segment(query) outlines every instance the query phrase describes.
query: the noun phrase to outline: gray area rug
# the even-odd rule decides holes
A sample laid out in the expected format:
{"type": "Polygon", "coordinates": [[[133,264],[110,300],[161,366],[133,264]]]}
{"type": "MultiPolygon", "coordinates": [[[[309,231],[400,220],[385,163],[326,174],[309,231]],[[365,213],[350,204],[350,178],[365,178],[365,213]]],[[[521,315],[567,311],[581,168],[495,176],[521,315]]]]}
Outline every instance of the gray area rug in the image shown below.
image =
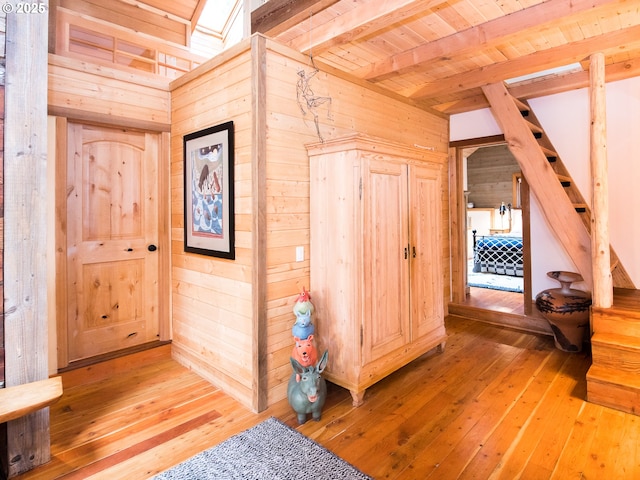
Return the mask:
{"type": "Polygon", "coordinates": [[[218,479],[223,480],[342,480],[373,480],[342,459],[307,437],[272,417],[263,422],[226,440],[220,444],[200,453],[188,460],[156,476],[154,480],[186,479],[193,480],[218,479]]]}

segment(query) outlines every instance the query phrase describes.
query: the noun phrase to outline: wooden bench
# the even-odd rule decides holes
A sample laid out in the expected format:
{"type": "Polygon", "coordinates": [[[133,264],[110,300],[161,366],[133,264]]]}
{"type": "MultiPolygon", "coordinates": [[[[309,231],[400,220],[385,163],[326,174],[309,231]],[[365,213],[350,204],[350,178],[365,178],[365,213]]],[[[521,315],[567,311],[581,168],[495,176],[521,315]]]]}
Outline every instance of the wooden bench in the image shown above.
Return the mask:
{"type": "Polygon", "coordinates": [[[60,376],[56,376],[48,379],[4,388],[0,390],[0,424],[10,421],[48,406],[56,402],[63,394],[62,380],[60,376]]]}

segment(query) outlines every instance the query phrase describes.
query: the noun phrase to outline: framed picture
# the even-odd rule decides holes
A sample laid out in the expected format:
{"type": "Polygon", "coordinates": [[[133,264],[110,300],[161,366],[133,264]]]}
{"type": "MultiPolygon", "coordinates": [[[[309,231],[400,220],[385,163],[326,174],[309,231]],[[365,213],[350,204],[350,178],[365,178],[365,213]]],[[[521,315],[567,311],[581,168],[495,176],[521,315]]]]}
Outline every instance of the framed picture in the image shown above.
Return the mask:
{"type": "Polygon", "coordinates": [[[183,136],[184,167],[185,243],[185,252],[195,253],[229,259],[235,259],[234,240],[234,136],[233,121],[222,124],[183,136]]]}

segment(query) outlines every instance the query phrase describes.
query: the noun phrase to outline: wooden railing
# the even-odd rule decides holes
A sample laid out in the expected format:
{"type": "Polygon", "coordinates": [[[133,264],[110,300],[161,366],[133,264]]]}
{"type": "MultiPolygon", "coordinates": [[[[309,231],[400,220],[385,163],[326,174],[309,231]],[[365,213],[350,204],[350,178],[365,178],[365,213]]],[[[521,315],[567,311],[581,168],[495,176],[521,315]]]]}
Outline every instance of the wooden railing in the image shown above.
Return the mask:
{"type": "Polygon", "coordinates": [[[135,32],[113,24],[79,14],[59,6],[56,13],[57,18],[55,54],[86,60],[92,62],[116,67],[121,69],[154,74],[174,79],[191,70],[207,59],[191,53],[186,47],[164,43],[151,36],[135,32]]]}

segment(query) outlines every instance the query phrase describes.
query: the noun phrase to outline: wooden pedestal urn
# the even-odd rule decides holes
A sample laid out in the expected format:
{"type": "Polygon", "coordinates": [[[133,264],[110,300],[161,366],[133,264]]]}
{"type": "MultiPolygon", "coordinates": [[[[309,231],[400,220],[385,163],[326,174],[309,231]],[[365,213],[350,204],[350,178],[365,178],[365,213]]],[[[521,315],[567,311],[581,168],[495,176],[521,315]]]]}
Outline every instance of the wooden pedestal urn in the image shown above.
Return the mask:
{"type": "Polygon", "coordinates": [[[549,323],[554,334],[555,344],[558,349],[568,352],[581,352],[589,326],[590,307],[592,302],[590,293],[570,288],[572,283],[582,281],[582,277],[577,273],[561,271],[551,271],[546,274],[561,283],[561,288],[543,290],[536,297],[536,306],[549,323]]]}

